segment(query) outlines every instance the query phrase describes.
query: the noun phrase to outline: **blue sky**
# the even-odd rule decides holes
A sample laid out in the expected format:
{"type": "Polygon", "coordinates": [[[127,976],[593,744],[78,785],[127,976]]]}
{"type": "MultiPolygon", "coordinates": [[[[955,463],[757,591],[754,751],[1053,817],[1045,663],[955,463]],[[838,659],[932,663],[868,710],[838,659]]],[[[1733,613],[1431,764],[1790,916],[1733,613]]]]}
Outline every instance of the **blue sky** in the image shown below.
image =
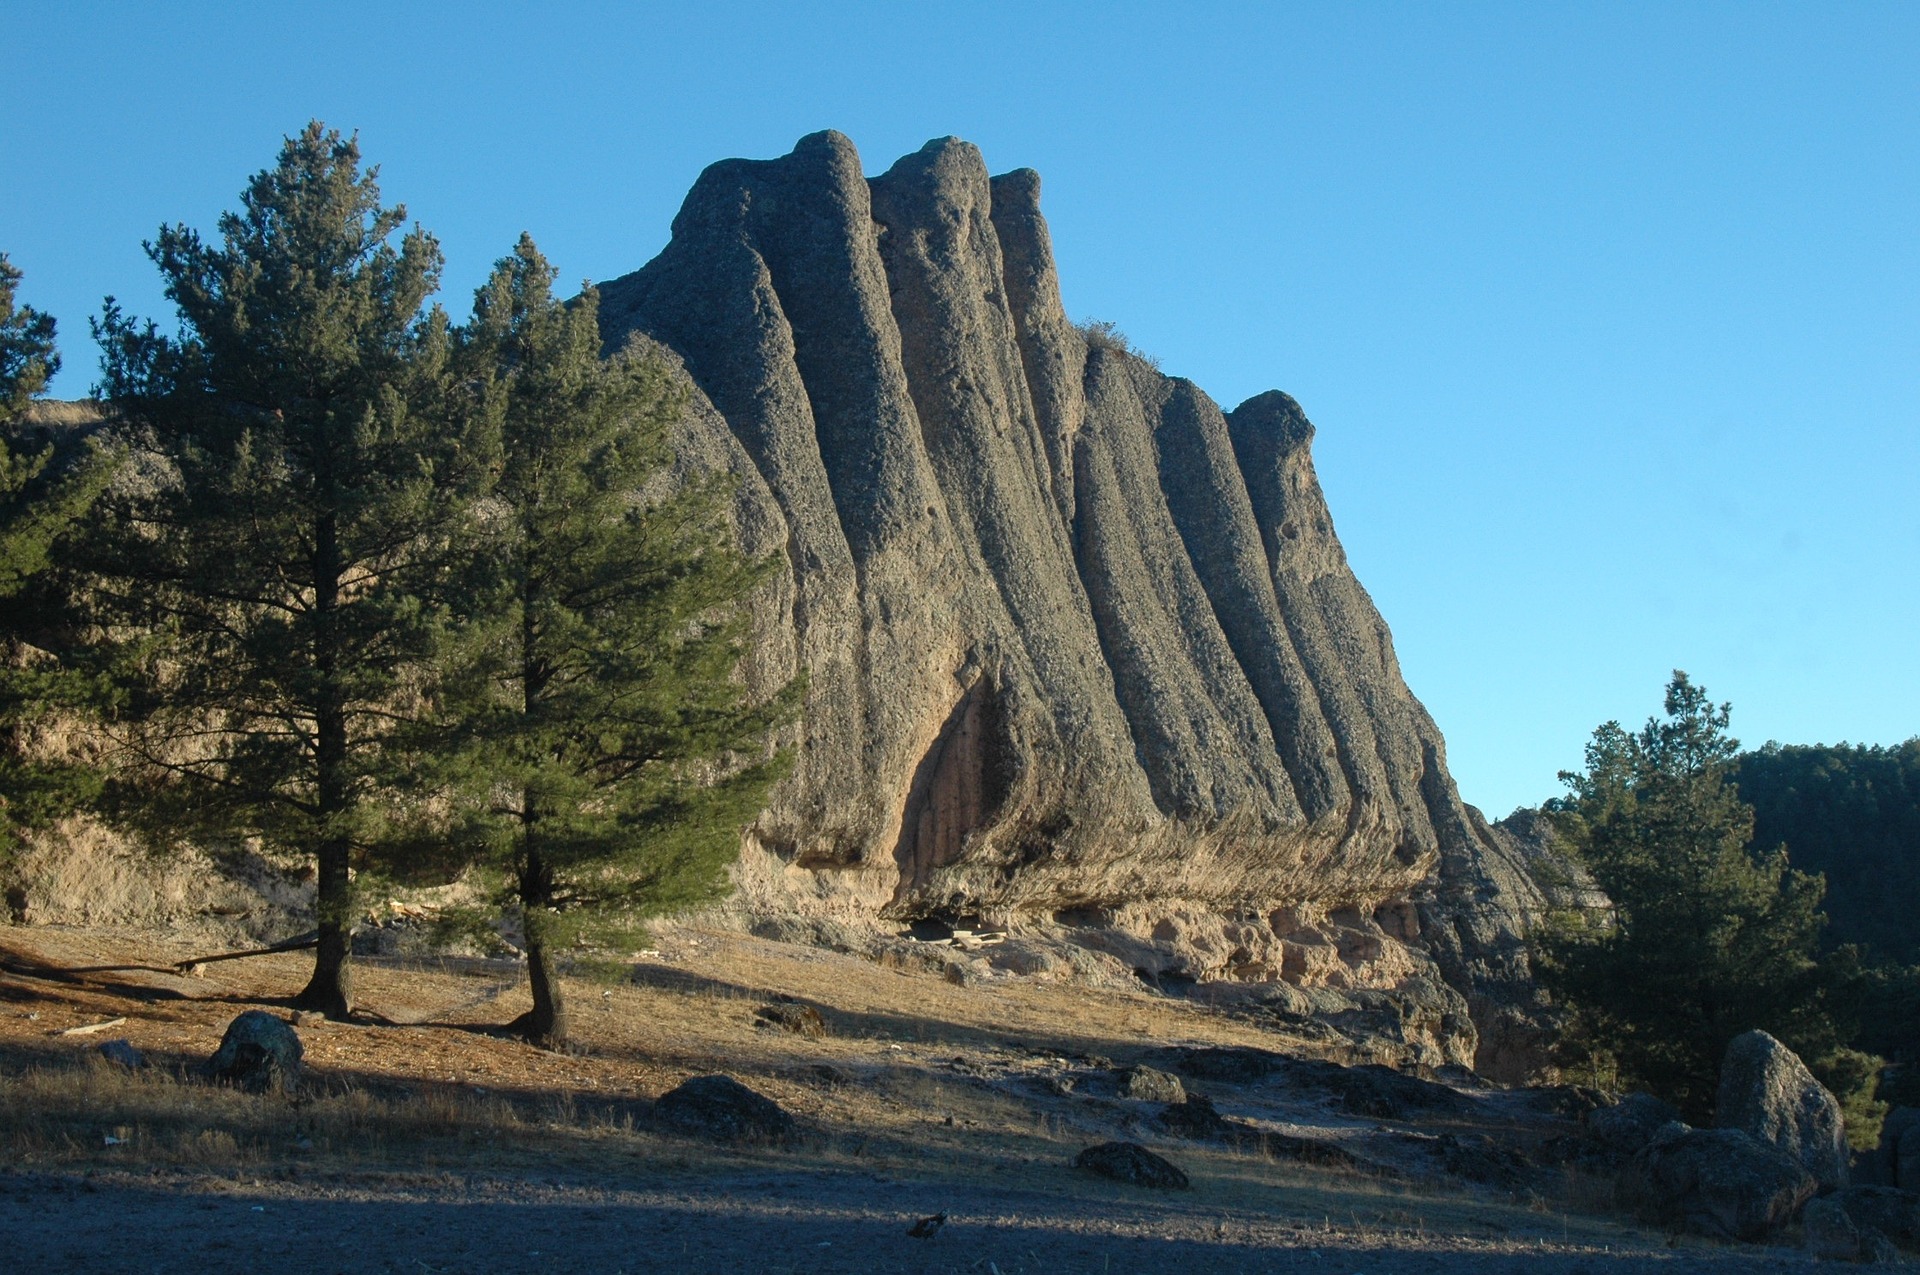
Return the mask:
{"type": "Polygon", "coordinates": [[[1463,795],[1496,815],[1553,794],[1597,723],[1647,717],[1676,666],[1732,704],[1743,740],[1899,742],[1920,730],[1920,4],[932,5],[38,4],[8,3],[0,120],[0,245],[27,274],[22,298],[60,319],[68,363],[55,392],[83,395],[96,373],[85,321],[112,292],[135,314],[167,316],[140,241],[171,220],[208,228],[288,134],[313,116],[359,133],[388,194],[440,237],[448,257],[445,300],[454,311],[524,227],[569,277],[605,279],[639,266],[661,247],[682,194],[711,160],[783,153],[802,133],[833,126],[854,138],[872,172],[936,135],[976,141],[994,169],[1038,168],[1070,312],[1104,318],[1227,405],[1272,386],[1294,393],[1320,427],[1315,456],[1349,557],[1391,624],[1408,681],[1442,725],[1463,795]]]}

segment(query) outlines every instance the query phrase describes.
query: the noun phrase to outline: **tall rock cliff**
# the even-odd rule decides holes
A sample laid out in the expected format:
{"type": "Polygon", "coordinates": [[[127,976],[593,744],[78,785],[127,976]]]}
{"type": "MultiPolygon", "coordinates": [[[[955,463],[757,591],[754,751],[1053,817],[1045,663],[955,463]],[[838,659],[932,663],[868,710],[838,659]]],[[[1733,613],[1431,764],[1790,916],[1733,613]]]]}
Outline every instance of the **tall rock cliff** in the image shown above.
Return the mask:
{"type": "Polygon", "coordinates": [[[702,175],[674,222],[671,244],[642,270],[600,286],[607,344],[650,339],[680,361],[695,387],[680,463],[736,475],[740,529],[750,549],[783,554],[789,569],[765,596],[750,676],[773,682],[802,669],[810,679],[794,769],[749,837],[738,874],[748,907],[839,921],[979,917],[1121,954],[1144,974],[1318,992],[1395,993],[1432,1019],[1418,1030],[1435,1061],[1473,1058],[1498,1073],[1522,1073],[1527,974],[1517,928],[1542,902],[1519,852],[1458,799],[1437,728],[1403,683],[1386,625],[1347,566],[1310,461],[1313,428],[1292,398],[1270,391],[1225,414],[1203,391],[1118,349],[1091,347],[1065,316],[1034,172],[991,177],[973,145],[939,139],[868,180],[848,139],[830,132],[807,136],[783,159],[716,163],[702,175]]]}

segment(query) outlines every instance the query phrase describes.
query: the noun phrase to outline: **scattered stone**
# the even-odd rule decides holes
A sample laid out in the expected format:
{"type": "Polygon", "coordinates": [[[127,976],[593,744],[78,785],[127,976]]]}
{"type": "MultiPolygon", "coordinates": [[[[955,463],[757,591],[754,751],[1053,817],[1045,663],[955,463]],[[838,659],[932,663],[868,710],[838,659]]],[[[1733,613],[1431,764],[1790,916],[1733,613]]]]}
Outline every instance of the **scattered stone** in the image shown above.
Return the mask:
{"type": "Polygon", "coordinates": [[[1745,1033],[1731,1041],[1723,1061],[1715,1118],[1717,1127],[1742,1131],[1785,1152],[1799,1162],[1823,1190],[1847,1185],[1849,1156],[1840,1104],[1809,1072],[1797,1055],[1770,1035],[1758,1030],[1745,1033]]]}
{"type": "Polygon", "coordinates": [[[1348,1067],[1320,1060],[1284,1060],[1283,1069],[1289,1083],[1320,1089],[1333,1094],[1345,1111],[1378,1119],[1405,1119],[1416,1112],[1462,1110],[1467,1100],[1451,1088],[1377,1064],[1348,1067]]]}
{"type": "Polygon", "coordinates": [[[1464,1180],[1512,1189],[1524,1184],[1534,1166],[1518,1151],[1481,1134],[1441,1133],[1437,1140],[1437,1149],[1442,1166],[1449,1175],[1464,1180]]]}
{"type": "Polygon", "coordinates": [[[1175,1165],[1138,1144],[1123,1142],[1109,1142],[1087,1148],[1078,1154],[1073,1162],[1075,1167],[1121,1182],[1156,1189],[1188,1189],[1190,1185],[1187,1175],[1175,1165]]]}
{"type": "Polygon", "coordinates": [[[937,1214],[920,1218],[910,1227],[907,1233],[910,1237],[928,1239],[936,1235],[947,1220],[946,1213],[937,1214]]]}
{"type": "Polygon", "coordinates": [[[1239,1084],[1251,1083],[1264,1079],[1280,1069],[1287,1061],[1280,1055],[1256,1047],[1197,1047],[1181,1050],[1174,1065],[1182,1073],[1190,1077],[1239,1084]]]}
{"type": "Polygon", "coordinates": [[[1188,1098],[1183,1084],[1176,1075],[1150,1067],[1136,1066],[1119,1072],[1119,1091],[1121,1096],[1136,1100],[1167,1103],[1182,1103],[1188,1098]]]}
{"type": "Polygon", "coordinates": [[[797,1122],[776,1103],[728,1076],[717,1074],[693,1077],[660,1097],[655,1104],[655,1115],[665,1124],[681,1132],[723,1141],[742,1142],[778,1142],[790,1139],[797,1132],[797,1122]]]}
{"type": "Polygon", "coordinates": [[[784,1001],[762,1006],[755,1011],[756,1019],[770,1026],[811,1039],[821,1038],[830,1034],[823,1017],[813,1005],[793,1001],[784,1001]]]}
{"type": "Polygon", "coordinates": [[[143,1054],[126,1039],[121,1038],[104,1042],[98,1046],[98,1054],[108,1062],[132,1070],[144,1068],[147,1064],[143,1054]]]}
{"type": "Polygon", "coordinates": [[[1878,1153],[1880,1181],[1907,1191],[1920,1191],[1920,1108],[1896,1107],[1888,1114],[1883,1123],[1878,1153]]]}
{"type": "Polygon", "coordinates": [[[1210,1099],[1197,1094],[1186,1096],[1182,1101],[1168,1104],[1159,1115],[1158,1120],[1162,1127],[1175,1136],[1195,1140],[1210,1140],[1227,1136],[1234,1126],[1218,1113],[1210,1099]]]}
{"type": "Polygon", "coordinates": [[[219,1048],[206,1065],[211,1078],[238,1086],[249,1092],[291,1091],[300,1079],[304,1050],[290,1023],[263,1010],[246,1010],[228,1025],[219,1048]]]}
{"type": "Polygon", "coordinates": [[[294,1026],[305,1026],[323,1023],[327,1021],[325,1014],[320,1010],[296,1009],[291,1013],[291,1021],[294,1026]]]}
{"type": "Polygon", "coordinates": [[[1787,1222],[1814,1193],[1817,1184],[1796,1159],[1737,1129],[1693,1129],[1674,1121],[1662,1129],[1623,1168],[1615,1186],[1618,1202],[1648,1222],[1679,1227],[1714,1238],[1757,1241],[1787,1222]]]}
{"type": "Polygon", "coordinates": [[[1802,1243],[1807,1253],[1817,1260],[1856,1261],[1860,1258],[1862,1237],[1859,1229],[1839,1203],[1829,1198],[1817,1198],[1808,1202],[1802,1213],[1802,1243]]]}
{"type": "Polygon", "coordinates": [[[1626,1094],[1617,1104],[1595,1108],[1586,1114],[1583,1122],[1591,1135],[1609,1150],[1623,1156],[1633,1155],[1646,1146],[1663,1127],[1680,1121],[1679,1109],[1643,1091],[1626,1094]]]}
{"type": "Polygon", "coordinates": [[[1840,1189],[1828,1197],[1842,1208],[1859,1229],[1882,1233],[1895,1243],[1912,1248],[1920,1248],[1920,1193],[1892,1187],[1855,1185],[1840,1189]]]}

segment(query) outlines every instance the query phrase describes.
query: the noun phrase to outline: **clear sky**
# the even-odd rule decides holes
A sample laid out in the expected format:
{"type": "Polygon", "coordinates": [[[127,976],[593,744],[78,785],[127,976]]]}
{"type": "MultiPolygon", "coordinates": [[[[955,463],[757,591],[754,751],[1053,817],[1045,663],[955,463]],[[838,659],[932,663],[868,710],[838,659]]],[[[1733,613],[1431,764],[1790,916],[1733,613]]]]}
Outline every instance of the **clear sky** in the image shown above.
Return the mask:
{"type": "Polygon", "coordinates": [[[1463,796],[1497,815],[1553,794],[1597,723],[1648,717],[1676,666],[1732,704],[1745,741],[1898,743],[1920,728],[1920,4],[1891,4],[931,4],[94,4],[0,3],[0,246],[26,274],[21,298],[59,318],[68,364],[54,392],[84,395],[97,372],[85,322],[111,292],[133,313],[168,318],[141,244],[164,221],[207,228],[307,118],[358,131],[387,193],[442,239],[454,312],[524,227],[569,277],[608,279],[650,259],[698,170],[723,156],[774,156],[821,127],[847,132],[874,173],[930,138],[952,133],[980,144],[992,169],[1038,168],[1070,313],[1104,318],[1228,406],[1271,386],[1293,393],[1319,426],[1316,460],[1349,557],[1391,625],[1408,681],[1442,726],[1463,796]]]}

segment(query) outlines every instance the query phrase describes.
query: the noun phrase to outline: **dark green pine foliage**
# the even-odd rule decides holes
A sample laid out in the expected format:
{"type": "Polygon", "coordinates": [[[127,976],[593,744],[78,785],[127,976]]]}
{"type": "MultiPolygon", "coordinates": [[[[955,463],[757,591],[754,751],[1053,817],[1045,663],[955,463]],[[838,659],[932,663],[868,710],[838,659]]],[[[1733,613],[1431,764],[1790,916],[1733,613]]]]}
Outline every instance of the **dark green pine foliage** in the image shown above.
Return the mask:
{"type": "Polygon", "coordinates": [[[1785,843],[1795,868],[1824,875],[1828,883],[1826,906],[1832,924],[1825,938],[1831,944],[1856,943],[1875,959],[1920,964],[1920,831],[1920,738],[1895,747],[1769,745],[1738,757],[1733,773],[1742,798],[1755,807],[1756,840],[1767,845],[1785,843]]]}
{"type": "Polygon", "coordinates": [[[729,542],[720,485],[671,483],[668,430],[685,404],[662,360],[630,350],[602,360],[593,290],[566,305],[552,298],[553,271],[525,235],[477,295],[474,318],[460,335],[463,361],[482,379],[482,409],[502,441],[502,462],[492,501],[495,538],[485,554],[464,697],[448,701],[468,785],[507,904],[523,917],[534,1008],[513,1026],[526,1038],[564,1047],[569,1028],[556,965],[577,942],[618,949],[643,937],[640,921],[721,896],[744,829],[755,818],[785,759],[768,751],[768,732],[794,710],[792,688],[756,699],[738,673],[748,621],[745,598],[772,565],[745,560],[729,542]]]}
{"type": "Polygon", "coordinates": [[[99,775],[92,767],[62,756],[39,735],[49,724],[100,705],[100,683],[55,656],[70,644],[69,618],[54,571],[54,556],[93,504],[113,470],[106,452],[78,440],[35,439],[23,423],[28,406],[59,367],[53,318],[14,302],[21,273],[0,253],[0,649],[0,876],[10,876],[7,865],[21,833],[68,813],[98,793],[99,775]]]}
{"type": "Polygon", "coordinates": [[[381,207],[375,169],[362,170],[357,142],[314,123],[284,145],[275,166],[254,176],[213,244],[185,226],[165,227],[147,247],[179,316],[176,336],[133,322],[110,300],[96,331],[104,349],[105,384],[148,481],[118,503],[113,574],[124,622],[150,634],[141,728],[125,739],[153,787],[143,795],[187,829],[260,837],[269,847],[309,857],[317,873],[318,946],[315,973],[298,1002],[337,1016],[350,1013],[354,873],[391,833],[392,742],[423,708],[426,672],[444,635],[441,597],[472,499],[493,459],[453,405],[450,332],[441,311],[424,309],[442,270],[437,242],[418,227],[404,233],[405,209],[381,207]]]}
{"type": "Polygon", "coordinates": [[[1863,975],[1858,1046],[1895,1063],[1881,1083],[1879,1097],[1901,1105],[1920,1105],[1920,753],[1920,738],[1895,746],[1804,746],[1771,744],[1740,756],[1734,772],[1742,797],[1755,806],[1756,839],[1765,845],[1784,840],[1795,867],[1823,874],[1828,883],[1829,945],[1858,944],[1875,965],[1863,975]]]}
{"type": "Polygon", "coordinates": [[[1586,770],[1562,775],[1572,793],[1547,805],[1560,838],[1585,862],[1615,904],[1610,923],[1566,917],[1537,938],[1538,965],[1543,982],[1573,1013],[1568,1042],[1580,1052],[1612,1056],[1625,1083],[1665,1096],[1696,1121],[1711,1114],[1721,1058],[1732,1037],[1755,1028],[1767,1030],[1813,1063],[1832,1058],[1846,1035],[1832,992],[1835,973],[1818,962],[1822,881],[1790,869],[1783,849],[1749,852],[1753,810],[1741,801],[1729,773],[1738,745],[1727,733],[1730,711],[1677,672],[1666,690],[1665,713],[1634,734],[1611,722],[1597,730],[1586,751],[1586,770]]]}

